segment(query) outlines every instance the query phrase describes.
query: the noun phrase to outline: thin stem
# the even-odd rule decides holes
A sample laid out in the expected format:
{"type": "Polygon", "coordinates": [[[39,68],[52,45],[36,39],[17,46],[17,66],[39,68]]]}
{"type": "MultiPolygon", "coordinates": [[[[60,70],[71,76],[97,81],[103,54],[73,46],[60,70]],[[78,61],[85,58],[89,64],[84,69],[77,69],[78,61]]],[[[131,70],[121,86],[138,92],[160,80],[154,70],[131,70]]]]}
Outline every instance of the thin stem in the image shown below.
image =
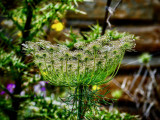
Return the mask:
{"type": "Polygon", "coordinates": [[[86,76],[87,68],[88,68],[87,65],[87,61],[86,59],[85,68],[85,74],[86,76]]]}
{"type": "Polygon", "coordinates": [[[135,76],[129,89],[129,91],[131,91],[135,84],[142,71],[143,67],[143,63],[140,67],[138,72],[135,76]]]}
{"type": "Polygon", "coordinates": [[[94,50],[94,68],[93,72],[95,72],[95,64],[96,60],[95,62],[96,56],[96,50],[94,50]]]}
{"type": "Polygon", "coordinates": [[[61,69],[63,75],[63,60],[61,60],[61,69]]]}
{"type": "Polygon", "coordinates": [[[44,58],[45,66],[47,71],[47,75],[49,73],[48,70],[49,72],[47,64],[45,63],[47,63],[46,58],[45,56],[44,58]]]}
{"type": "Polygon", "coordinates": [[[78,74],[78,82],[79,80],[80,75],[79,70],[79,66],[80,68],[79,61],[79,57],[78,59],[78,66],[77,70],[78,74]]]}
{"type": "Polygon", "coordinates": [[[79,66],[80,68],[79,63],[79,57],[78,60],[78,77],[79,75],[79,66]]]}
{"type": "Polygon", "coordinates": [[[69,86],[68,75],[68,57],[66,60],[66,78],[69,86]]]}
{"type": "Polygon", "coordinates": [[[95,65],[96,59],[95,61],[96,57],[96,50],[94,50],[94,66],[91,77],[90,81],[87,83],[90,84],[94,75],[95,71],[95,65]]]}
{"type": "Polygon", "coordinates": [[[66,58],[66,76],[67,74],[67,69],[68,65],[67,67],[68,60],[66,58]]]}
{"type": "Polygon", "coordinates": [[[82,105],[83,106],[82,100],[83,102],[83,85],[80,85],[78,89],[79,89],[79,93],[78,100],[79,104],[78,105],[78,113],[77,120],[82,120],[84,118],[82,110],[83,109],[82,105]]]}

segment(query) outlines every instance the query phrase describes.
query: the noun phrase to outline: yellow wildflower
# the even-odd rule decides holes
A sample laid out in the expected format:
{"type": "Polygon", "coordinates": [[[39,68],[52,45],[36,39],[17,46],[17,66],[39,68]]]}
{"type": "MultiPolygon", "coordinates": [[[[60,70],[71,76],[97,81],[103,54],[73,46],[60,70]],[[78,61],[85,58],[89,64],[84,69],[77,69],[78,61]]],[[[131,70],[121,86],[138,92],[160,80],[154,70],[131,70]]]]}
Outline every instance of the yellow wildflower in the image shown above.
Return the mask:
{"type": "Polygon", "coordinates": [[[92,90],[99,90],[101,88],[99,86],[95,85],[93,85],[92,88],[92,90]]]}
{"type": "Polygon", "coordinates": [[[47,73],[46,72],[42,72],[43,75],[47,75],[47,73]]]}
{"type": "Polygon", "coordinates": [[[60,22],[58,22],[56,23],[51,25],[51,28],[56,30],[57,31],[62,31],[64,29],[64,25],[60,22]]]}
{"type": "Polygon", "coordinates": [[[15,17],[12,18],[16,21],[18,19],[15,17]]]}
{"type": "Polygon", "coordinates": [[[22,36],[22,32],[20,30],[17,34],[17,36],[21,37],[22,36]]]}

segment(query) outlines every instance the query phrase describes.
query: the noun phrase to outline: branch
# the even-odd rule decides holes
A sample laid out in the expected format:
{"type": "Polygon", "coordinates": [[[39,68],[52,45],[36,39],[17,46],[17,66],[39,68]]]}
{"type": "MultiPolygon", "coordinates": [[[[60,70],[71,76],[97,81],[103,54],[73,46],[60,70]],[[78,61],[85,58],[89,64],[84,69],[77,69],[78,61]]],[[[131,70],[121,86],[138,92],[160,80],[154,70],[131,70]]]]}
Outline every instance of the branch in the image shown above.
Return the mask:
{"type": "Polygon", "coordinates": [[[27,6],[27,15],[26,13],[27,18],[26,21],[23,32],[23,39],[22,43],[25,43],[23,42],[27,41],[27,39],[30,33],[31,25],[33,14],[32,8],[30,3],[28,2],[27,1],[27,0],[25,2],[27,6]]]}
{"type": "Polygon", "coordinates": [[[109,11],[110,13],[109,17],[108,17],[106,22],[107,22],[109,27],[111,28],[111,25],[109,21],[110,18],[113,14],[122,1],[123,0],[120,0],[112,10],[110,7],[109,11]]]}
{"type": "Polygon", "coordinates": [[[106,20],[107,20],[109,14],[109,10],[108,10],[110,6],[112,0],[107,0],[106,7],[105,17],[102,31],[101,35],[104,35],[105,31],[105,30],[107,26],[106,20]]]}
{"type": "Polygon", "coordinates": [[[108,0],[106,6],[106,11],[105,16],[104,23],[101,35],[104,35],[106,27],[107,27],[107,22],[108,24],[108,26],[111,27],[111,25],[109,21],[110,18],[113,14],[122,1],[123,0],[119,0],[119,1],[112,10],[112,8],[110,8],[111,0],[108,0]],[[110,12],[110,16],[109,14],[110,12]],[[109,16],[108,17],[108,15],[109,15],[109,16]]]}

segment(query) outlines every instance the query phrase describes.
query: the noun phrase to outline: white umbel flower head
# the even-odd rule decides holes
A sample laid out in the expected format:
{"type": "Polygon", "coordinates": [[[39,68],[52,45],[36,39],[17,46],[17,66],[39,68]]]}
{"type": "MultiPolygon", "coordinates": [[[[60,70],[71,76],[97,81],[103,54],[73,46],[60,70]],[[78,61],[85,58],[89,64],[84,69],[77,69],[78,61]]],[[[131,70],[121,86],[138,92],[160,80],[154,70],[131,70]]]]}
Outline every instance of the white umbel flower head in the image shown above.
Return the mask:
{"type": "Polygon", "coordinates": [[[39,68],[42,75],[45,80],[48,81],[56,86],[77,86],[81,84],[82,85],[98,85],[103,84],[107,82],[113,78],[117,72],[123,57],[126,50],[131,50],[135,45],[135,37],[132,35],[124,33],[120,33],[116,31],[107,31],[105,35],[91,42],[87,42],[87,44],[85,41],[79,42],[74,45],[75,49],[74,50],[70,50],[69,48],[64,45],[53,45],[49,42],[40,40],[39,42],[28,42],[24,45],[24,49],[30,54],[33,55],[35,63],[39,68]]]}

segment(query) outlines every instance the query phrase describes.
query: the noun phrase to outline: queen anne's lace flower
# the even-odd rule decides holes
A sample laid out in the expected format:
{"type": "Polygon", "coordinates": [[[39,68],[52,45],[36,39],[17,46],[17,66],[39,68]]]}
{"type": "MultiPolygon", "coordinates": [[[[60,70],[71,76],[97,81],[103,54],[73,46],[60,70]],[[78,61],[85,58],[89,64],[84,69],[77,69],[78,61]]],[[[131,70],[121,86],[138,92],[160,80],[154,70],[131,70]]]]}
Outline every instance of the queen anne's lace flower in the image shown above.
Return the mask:
{"type": "Polygon", "coordinates": [[[44,79],[48,81],[56,86],[77,86],[81,84],[82,85],[98,85],[103,84],[107,82],[113,78],[117,72],[123,57],[126,50],[130,50],[134,47],[135,36],[124,33],[119,33],[116,31],[111,33],[111,31],[107,31],[105,35],[101,37],[96,40],[89,43],[81,42],[74,44],[75,50],[70,50],[64,45],[53,45],[49,42],[41,40],[38,42],[28,42],[24,46],[26,51],[34,56],[34,61],[39,68],[44,79]],[[115,36],[113,36],[114,34],[115,32],[115,36]]]}

